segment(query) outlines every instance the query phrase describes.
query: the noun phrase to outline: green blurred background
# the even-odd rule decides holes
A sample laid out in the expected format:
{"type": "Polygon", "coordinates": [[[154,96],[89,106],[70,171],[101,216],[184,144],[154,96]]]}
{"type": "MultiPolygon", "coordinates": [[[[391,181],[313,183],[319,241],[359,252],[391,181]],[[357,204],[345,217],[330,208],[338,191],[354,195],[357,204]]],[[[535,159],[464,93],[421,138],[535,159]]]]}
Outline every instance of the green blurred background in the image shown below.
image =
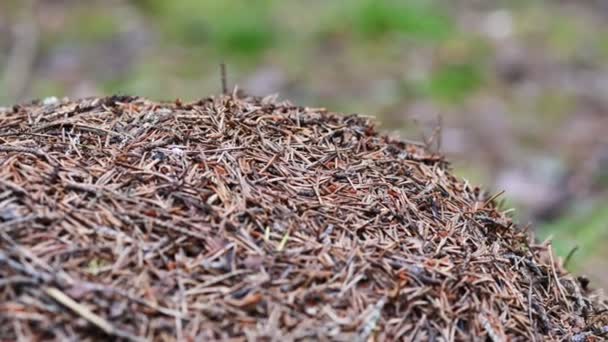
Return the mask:
{"type": "Polygon", "coordinates": [[[66,0],[1,0],[0,5],[0,106],[46,96],[75,97],[118,93],[141,95],[164,100],[190,100],[220,92],[219,63],[227,63],[229,83],[255,95],[277,94],[297,104],[376,116],[383,129],[417,141],[432,136],[441,116],[441,150],[449,156],[458,175],[495,191],[506,190],[506,206],[517,208],[513,216],[523,225],[531,223],[541,240],[550,238],[562,258],[578,245],[568,267],[591,278],[608,289],[608,249],[602,247],[608,239],[608,0],[517,1],[447,0],[443,1],[373,0],[330,1],[324,0],[210,0],[108,0],[88,1],[66,0]]]}

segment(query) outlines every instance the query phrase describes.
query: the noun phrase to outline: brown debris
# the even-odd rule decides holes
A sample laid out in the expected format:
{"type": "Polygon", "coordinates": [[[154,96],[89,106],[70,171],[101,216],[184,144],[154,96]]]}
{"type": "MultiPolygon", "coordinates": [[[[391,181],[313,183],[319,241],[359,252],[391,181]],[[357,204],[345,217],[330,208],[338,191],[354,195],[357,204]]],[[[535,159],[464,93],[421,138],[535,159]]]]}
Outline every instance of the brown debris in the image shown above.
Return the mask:
{"type": "Polygon", "coordinates": [[[444,157],[377,133],[366,118],[336,115],[321,109],[303,108],[270,99],[243,98],[225,95],[192,103],[158,103],[135,97],[112,97],[20,105],[0,112],[0,340],[99,340],[111,337],[129,340],[323,340],[352,341],[414,339],[423,340],[557,340],[590,341],[604,339],[608,330],[607,302],[565,271],[546,246],[537,244],[496,207],[495,199],[453,176],[444,157]]]}

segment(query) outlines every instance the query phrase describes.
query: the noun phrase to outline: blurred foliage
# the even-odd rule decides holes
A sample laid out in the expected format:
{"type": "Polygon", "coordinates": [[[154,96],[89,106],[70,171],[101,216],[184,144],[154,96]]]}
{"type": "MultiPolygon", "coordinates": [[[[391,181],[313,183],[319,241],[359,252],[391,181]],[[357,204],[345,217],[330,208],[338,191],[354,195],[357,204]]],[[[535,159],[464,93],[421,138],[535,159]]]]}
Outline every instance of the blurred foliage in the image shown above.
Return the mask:
{"type": "Polygon", "coordinates": [[[608,239],[608,200],[601,203],[595,204],[576,210],[564,216],[557,221],[544,224],[540,227],[539,231],[542,238],[551,238],[552,243],[558,255],[564,258],[575,248],[577,249],[572,256],[568,266],[572,269],[577,269],[585,259],[591,256],[603,247],[604,242],[608,239]]]}
{"type": "Polygon", "coordinates": [[[477,66],[471,63],[464,63],[462,64],[449,64],[442,67],[435,72],[433,74],[427,85],[429,93],[438,100],[444,101],[455,102],[462,100],[468,95],[479,88],[483,80],[482,71],[477,66]]]}
{"type": "Polygon", "coordinates": [[[444,13],[439,6],[434,5],[432,1],[364,0],[356,0],[350,2],[346,9],[341,9],[335,13],[334,25],[342,30],[351,30],[363,38],[375,40],[391,34],[401,34],[411,38],[430,40],[438,40],[445,39],[454,30],[454,26],[449,16],[444,13]]]}
{"type": "Polygon", "coordinates": [[[212,1],[184,0],[176,1],[154,0],[141,0],[134,1],[158,21],[159,26],[170,39],[189,46],[210,47],[220,54],[240,57],[255,58],[274,45],[281,28],[274,24],[272,12],[276,2],[270,0],[258,0],[253,5],[250,1],[242,0],[212,1]]]}
{"type": "MultiPolygon", "coordinates": [[[[256,65],[262,58],[271,54],[273,59],[288,65],[298,58],[294,52],[300,55],[312,54],[326,39],[337,36],[343,40],[356,39],[358,48],[353,54],[364,55],[368,51],[394,51],[391,45],[416,47],[422,45],[452,44],[464,40],[465,49],[480,50],[476,44],[466,44],[470,36],[461,36],[447,11],[435,1],[407,0],[354,0],[344,3],[335,3],[320,1],[312,1],[302,8],[289,1],[267,0],[252,2],[244,0],[210,1],[185,0],[179,1],[147,0],[135,0],[137,5],[156,20],[161,31],[173,42],[190,47],[195,51],[212,54],[214,60],[227,59],[232,67],[256,65]],[[297,30],[292,29],[294,20],[300,24],[297,30]]],[[[484,77],[482,69],[470,62],[446,63],[433,72],[430,79],[419,80],[417,86],[422,93],[445,102],[459,102],[480,86],[484,77]]]]}
{"type": "Polygon", "coordinates": [[[76,40],[83,41],[99,41],[112,38],[118,31],[119,27],[118,19],[110,15],[97,12],[92,12],[85,9],[78,9],[70,18],[70,28],[58,35],[58,39],[68,42],[76,40]]]}
{"type": "MultiPolygon", "coordinates": [[[[438,62],[420,78],[395,80],[406,87],[397,88],[391,98],[378,90],[378,98],[358,99],[346,102],[342,99],[310,97],[311,105],[333,105],[338,112],[356,108],[364,110],[414,95],[446,103],[460,103],[483,85],[485,78],[484,59],[491,55],[491,50],[482,48],[486,44],[472,34],[460,32],[449,6],[434,0],[351,0],[347,2],[336,2],[313,0],[305,2],[274,0],[236,0],[214,1],[186,0],[173,1],[157,0],[125,0],[143,16],[160,40],[160,51],[149,51],[143,60],[134,63],[123,72],[103,74],[95,77],[100,80],[101,89],[108,92],[134,92],[153,97],[164,97],[178,94],[187,98],[212,89],[209,85],[197,84],[198,90],[187,82],[200,83],[201,75],[216,74],[219,61],[228,63],[231,76],[245,74],[266,63],[278,66],[290,74],[290,78],[299,79],[315,89],[327,77],[348,79],[350,75],[339,75],[338,63],[343,63],[363,71],[373,65],[384,66],[378,73],[389,73],[392,68],[397,71],[392,77],[399,78],[402,70],[408,67],[405,60],[395,63],[417,49],[436,50],[438,62]],[[334,54],[332,64],[322,66],[323,54],[334,54]],[[169,87],[167,75],[180,80],[181,86],[169,87]],[[309,72],[318,69],[316,76],[309,72]]],[[[65,20],[65,27],[54,31],[43,32],[42,49],[46,55],[56,54],[63,48],[69,49],[73,46],[93,46],[97,43],[116,44],[113,39],[122,35],[132,27],[129,14],[113,12],[112,6],[90,6],[83,3],[70,6],[70,13],[60,20],[65,20]]],[[[54,88],[52,82],[41,85],[35,84],[32,88],[42,95],[60,94],[66,87],[58,83],[54,88]]],[[[8,1],[14,5],[19,2],[8,1]]]]}

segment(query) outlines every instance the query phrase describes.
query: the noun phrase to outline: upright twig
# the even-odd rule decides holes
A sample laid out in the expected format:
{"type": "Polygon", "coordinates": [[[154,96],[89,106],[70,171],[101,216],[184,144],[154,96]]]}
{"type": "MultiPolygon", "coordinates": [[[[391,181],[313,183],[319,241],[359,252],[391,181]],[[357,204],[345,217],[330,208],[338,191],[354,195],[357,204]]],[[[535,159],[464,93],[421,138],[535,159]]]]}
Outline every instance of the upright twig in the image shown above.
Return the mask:
{"type": "Polygon", "coordinates": [[[223,61],[220,65],[220,74],[221,80],[222,94],[226,95],[228,94],[227,75],[226,65],[223,61]]]}

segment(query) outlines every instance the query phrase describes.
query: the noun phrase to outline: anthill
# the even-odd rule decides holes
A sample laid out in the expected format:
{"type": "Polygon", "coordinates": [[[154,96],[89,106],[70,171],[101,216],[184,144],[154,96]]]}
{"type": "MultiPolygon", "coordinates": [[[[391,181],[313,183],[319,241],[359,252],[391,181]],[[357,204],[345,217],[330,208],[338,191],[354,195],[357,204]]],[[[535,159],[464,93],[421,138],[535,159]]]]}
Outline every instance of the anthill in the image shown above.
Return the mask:
{"type": "Polygon", "coordinates": [[[338,341],[397,340],[589,340],[605,338],[608,328],[605,299],[590,292],[585,281],[566,272],[546,245],[539,245],[498,208],[494,198],[454,176],[444,158],[417,145],[397,141],[377,132],[367,119],[330,113],[323,109],[301,107],[273,100],[225,95],[190,103],[159,103],[136,97],[116,97],[37,102],[0,111],[0,340],[99,340],[111,337],[132,340],[334,340],[338,341]]]}

